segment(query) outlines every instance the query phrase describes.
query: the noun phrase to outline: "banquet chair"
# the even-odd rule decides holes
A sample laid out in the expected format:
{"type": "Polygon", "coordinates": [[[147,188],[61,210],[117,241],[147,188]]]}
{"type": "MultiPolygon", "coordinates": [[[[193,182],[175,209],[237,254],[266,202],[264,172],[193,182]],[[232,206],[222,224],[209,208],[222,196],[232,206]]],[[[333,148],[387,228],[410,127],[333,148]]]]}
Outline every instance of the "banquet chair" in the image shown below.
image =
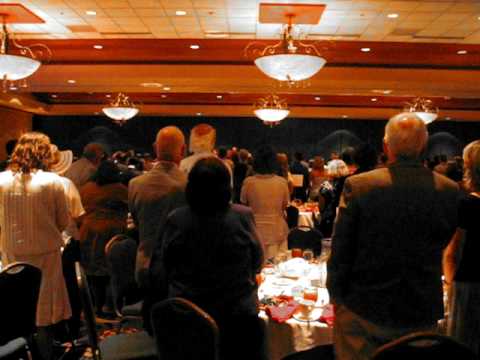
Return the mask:
{"type": "Polygon", "coordinates": [[[151,314],[151,320],[158,353],[158,359],[163,360],[219,360],[219,330],[215,321],[210,315],[188,300],[181,298],[169,298],[154,305],[151,314]]]}
{"type": "Polygon", "coordinates": [[[97,331],[97,327],[93,305],[85,273],[79,262],[75,262],[75,267],[77,279],[87,332],[88,344],[91,348],[92,356],[93,360],[152,360],[156,359],[156,352],[154,340],[144,331],[127,334],[119,334],[110,336],[99,342],[97,331]]]}
{"type": "Polygon", "coordinates": [[[31,359],[30,347],[32,344],[33,336],[36,331],[36,319],[37,305],[42,277],[41,270],[27,263],[14,263],[3,269],[0,273],[0,292],[3,296],[0,297],[0,317],[2,326],[0,326],[0,359],[14,359],[22,357],[31,359]]]}
{"type": "Polygon", "coordinates": [[[121,318],[129,316],[133,318],[141,319],[141,311],[142,305],[140,291],[135,280],[135,265],[137,249],[137,243],[131,238],[124,234],[118,234],[111,238],[105,247],[105,252],[111,276],[111,287],[113,295],[113,304],[116,315],[121,318]]]}
{"type": "Polygon", "coordinates": [[[291,205],[287,207],[285,211],[286,213],[286,218],[289,229],[291,229],[297,226],[298,225],[299,215],[299,209],[296,207],[291,205]]]}
{"type": "Polygon", "coordinates": [[[472,351],[462,344],[449,337],[430,332],[416,332],[392,341],[384,345],[377,349],[372,358],[374,360],[398,360],[403,359],[413,360],[442,358],[460,360],[473,360],[478,358],[472,351]]]}
{"type": "Polygon", "coordinates": [[[305,226],[299,226],[291,229],[288,235],[288,249],[296,248],[307,249],[312,249],[316,257],[322,253],[322,240],[323,236],[321,232],[316,229],[305,226]]]}

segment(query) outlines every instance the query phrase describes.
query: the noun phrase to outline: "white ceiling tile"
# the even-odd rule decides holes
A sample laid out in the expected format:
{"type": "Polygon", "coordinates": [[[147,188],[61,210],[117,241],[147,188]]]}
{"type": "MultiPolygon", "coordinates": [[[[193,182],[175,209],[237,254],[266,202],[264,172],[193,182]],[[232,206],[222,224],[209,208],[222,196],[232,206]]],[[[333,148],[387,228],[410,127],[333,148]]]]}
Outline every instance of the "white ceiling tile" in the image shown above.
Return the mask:
{"type": "Polygon", "coordinates": [[[334,34],[337,32],[338,28],[338,26],[329,26],[317,25],[313,25],[310,30],[309,38],[316,35],[323,34],[334,34]]]}
{"type": "Polygon", "coordinates": [[[195,11],[198,17],[211,17],[215,18],[216,17],[226,17],[227,13],[226,9],[222,8],[216,8],[218,9],[212,8],[203,8],[199,9],[196,9],[195,11]]]}
{"type": "Polygon", "coordinates": [[[445,33],[445,29],[433,27],[428,27],[416,33],[416,36],[421,37],[438,37],[445,33]]]}
{"type": "Polygon", "coordinates": [[[146,18],[142,19],[145,24],[150,27],[159,27],[172,28],[173,30],[173,26],[169,19],[164,17],[155,17],[157,18],[151,17],[153,18],[146,18]]]}
{"type": "Polygon", "coordinates": [[[133,26],[138,25],[142,25],[144,24],[140,18],[132,17],[120,17],[116,18],[112,18],[112,19],[116,24],[121,25],[129,25],[133,26]]]}
{"type": "Polygon", "coordinates": [[[96,1],[100,7],[107,9],[130,8],[130,3],[126,0],[96,0],[96,1]]]}
{"type": "Polygon", "coordinates": [[[475,13],[480,11],[480,3],[477,1],[474,1],[470,2],[457,2],[447,10],[450,12],[468,12],[475,13]]]}
{"type": "Polygon", "coordinates": [[[437,2],[424,1],[420,1],[418,7],[414,9],[416,10],[414,11],[437,12],[442,12],[446,10],[451,7],[454,3],[452,2],[443,2],[435,1],[437,2]]]}
{"type": "Polygon", "coordinates": [[[64,25],[87,25],[87,22],[81,18],[80,17],[76,17],[74,18],[61,18],[57,19],[57,22],[64,25]]]}
{"type": "Polygon", "coordinates": [[[370,1],[364,0],[356,0],[352,2],[352,10],[367,10],[371,11],[378,10],[382,10],[386,7],[387,3],[387,1],[379,0],[368,0],[370,1]]]}
{"type": "Polygon", "coordinates": [[[230,17],[241,18],[239,17],[247,18],[251,18],[255,20],[255,22],[258,18],[258,9],[256,8],[248,8],[250,9],[244,8],[240,9],[240,8],[235,9],[233,8],[228,8],[227,11],[227,15],[230,17]]]}
{"type": "Polygon", "coordinates": [[[257,1],[255,0],[226,0],[225,2],[225,6],[230,9],[258,9],[257,1]]]}
{"type": "Polygon", "coordinates": [[[138,16],[142,18],[157,17],[167,16],[163,8],[154,8],[156,9],[148,8],[135,8],[134,10],[137,15],[138,16]]]}
{"type": "MultiPolygon", "coordinates": [[[[43,8],[54,7],[60,8],[61,7],[65,8],[69,6],[62,0],[30,0],[30,3],[36,6],[39,6],[43,8]]],[[[15,2],[13,1],[1,1],[4,2],[15,2]]]]}
{"type": "Polygon", "coordinates": [[[201,31],[190,31],[188,32],[183,32],[178,34],[178,37],[181,38],[189,39],[191,38],[193,39],[204,38],[204,33],[201,31]]]}
{"type": "Polygon", "coordinates": [[[346,1],[339,0],[341,1],[336,1],[328,4],[326,8],[330,11],[331,10],[349,10],[352,8],[353,4],[354,3],[350,0],[346,1]]]}
{"type": "Polygon", "coordinates": [[[476,29],[470,28],[451,28],[450,30],[446,31],[445,30],[443,36],[454,37],[463,37],[461,38],[467,37],[473,34],[473,32],[474,34],[476,29]]]}
{"type": "Polygon", "coordinates": [[[363,33],[366,28],[365,26],[339,26],[337,30],[336,35],[359,35],[363,33]]]}
{"type": "Polygon", "coordinates": [[[375,11],[350,11],[345,14],[345,19],[350,20],[371,20],[376,18],[379,14],[379,12],[375,11]]]}
{"type": "Polygon", "coordinates": [[[229,28],[230,32],[235,33],[254,33],[256,30],[256,25],[254,22],[250,22],[240,21],[241,22],[235,21],[229,21],[229,28]]]}
{"type": "Polygon", "coordinates": [[[76,0],[64,0],[66,4],[67,4],[72,8],[77,9],[81,9],[96,8],[99,6],[98,5],[95,0],[84,0],[80,1],[76,0]]]}
{"type": "Polygon", "coordinates": [[[388,11],[414,11],[419,6],[420,2],[421,1],[390,1],[392,2],[388,2],[386,8],[383,10],[388,11]]]}
{"type": "Polygon", "coordinates": [[[225,1],[223,0],[192,0],[193,6],[196,8],[221,8],[225,7],[225,1]]]}
{"type": "Polygon", "coordinates": [[[172,23],[176,28],[181,27],[179,28],[198,27],[200,26],[196,17],[172,17],[174,18],[170,18],[170,19],[172,23]]]}
{"type": "Polygon", "coordinates": [[[129,3],[132,8],[157,8],[162,6],[161,2],[158,0],[128,0],[129,3]]]}
{"type": "Polygon", "coordinates": [[[138,23],[140,24],[119,24],[120,29],[125,32],[142,33],[150,32],[148,28],[144,24],[138,23]]]}
{"type": "Polygon", "coordinates": [[[199,18],[201,27],[202,27],[204,31],[208,32],[209,31],[217,31],[224,32],[228,31],[228,24],[226,18],[199,18]]]}
{"type": "Polygon", "coordinates": [[[468,18],[472,14],[468,13],[452,13],[449,11],[442,14],[434,20],[440,22],[448,22],[457,23],[462,21],[468,18]]]}
{"type": "Polygon", "coordinates": [[[425,21],[429,20],[430,21],[436,20],[439,16],[439,13],[435,12],[414,12],[407,16],[404,20],[405,21],[418,22],[425,21]]]}
{"type": "Polygon", "coordinates": [[[188,0],[160,0],[161,3],[165,10],[166,9],[175,9],[192,8],[193,6],[192,1],[188,0]]]}
{"type": "Polygon", "coordinates": [[[106,12],[108,16],[113,17],[135,17],[137,16],[135,12],[132,8],[109,8],[104,10],[106,12]]]}

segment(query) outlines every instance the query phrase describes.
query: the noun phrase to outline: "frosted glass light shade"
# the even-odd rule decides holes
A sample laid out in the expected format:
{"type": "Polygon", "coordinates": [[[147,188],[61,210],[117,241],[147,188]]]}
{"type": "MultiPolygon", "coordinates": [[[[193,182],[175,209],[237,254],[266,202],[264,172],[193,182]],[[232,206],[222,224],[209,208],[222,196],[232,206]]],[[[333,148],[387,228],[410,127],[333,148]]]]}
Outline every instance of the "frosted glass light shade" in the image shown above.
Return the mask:
{"type": "Polygon", "coordinates": [[[7,80],[14,81],[18,80],[23,79],[31,75],[38,70],[41,64],[40,62],[34,59],[28,57],[22,56],[13,55],[5,54],[0,54],[0,78],[2,79],[6,78],[7,80]]]}
{"type": "Polygon", "coordinates": [[[260,57],[255,60],[256,66],[265,74],[270,77],[280,81],[299,81],[308,79],[314,75],[325,65],[326,61],[324,58],[318,56],[301,54],[280,54],[276,55],[269,55],[260,57]]]}
{"type": "Polygon", "coordinates": [[[289,115],[290,111],[287,109],[276,109],[272,108],[272,109],[267,108],[265,109],[258,109],[254,110],[255,115],[260,119],[265,122],[276,122],[280,121],[284,119],[289,115]]]}
{"type": "Polygon", "coordinates": [[[426,124],[428,124],[434,121],[438,116],[438,114],[434,112],[414,112],[416,116],[417,116],[426,124]]]}
{"type": "Polygon", "coordinates": [[[106,107],[101,110],[108,116],[108,117],[114,120],[120,121],[124,121],[128,120],[132,118],[136,115],[138,114],[139,110],[138,108],[128,107],[106,107]]]}

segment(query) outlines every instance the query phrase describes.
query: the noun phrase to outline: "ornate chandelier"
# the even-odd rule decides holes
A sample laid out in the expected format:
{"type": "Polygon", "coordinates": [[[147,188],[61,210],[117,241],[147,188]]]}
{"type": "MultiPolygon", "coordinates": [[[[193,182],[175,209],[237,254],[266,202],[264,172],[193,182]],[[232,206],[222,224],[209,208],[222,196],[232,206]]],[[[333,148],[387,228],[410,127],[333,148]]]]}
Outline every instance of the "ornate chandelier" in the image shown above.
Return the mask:
{"type": "Polygon", "coordinates": [[[111,102],[109,106],[103,108],[102,111],[117,124],[122,125],[127,121],[132,118],[138,114],[139,110],[130,100],[129,97],[122,93],[119,93],[115,99],[111,102]]]}
{"type": "Polygon", "coordinates": [[[278,124],[289,115],[290,111],[286,102],[286,100],[282,99],[275,95],[270,95],[266,97],[258,99],[254,105],[255,107],[254,114],[267,125],[273,126],[278,124]]]}
{"type": "Polygon", "coordinates": [[[269,45],[262,48],[258,48],[259,44],[255,42],[248,45],[245,49],[246,56],[252,55],[256,55],[255,64],[263,73],[272,78],[281,81],[285,81],[292,83],[309,79],[313,76],[325,65],[326,61],[314,45],[306,44],[294,39],[292,34],[293,26],[291,17],[289,17],[289,24],[285,25],[282,40],[274,45],[269,45]]]}
{"type": "Polygon", "coordinates": [[[13,89],[19,88],[15,85],[15,81],[24,80],[20,83],[20,87],[27,87],[25,79],[37,71],[41,65],[41,62],[37,59],[46,52],[49,58],[51,57],[51,52],[49,48],[42,44],[36,44],[29,46],[20,45],[15,39],[10,37],[6,26],[5,17],[3,18],[0,51],[0,75],[3,85],[3,90],[7,91],[8,88],[13,89]],[[18,55],[9,54],[10,50],[17,50],[18,55]]]}
{"type": "Polygon", "coordinates": [[[434,106],[432,101],[427,99],[420,98],[416,98],[410,103],[406,103],[404,108],[404,112],[409,112],[413,113],[421,119],[426,124],[430,123],[437,119],[438,115],[438,108],[434,106]]]}

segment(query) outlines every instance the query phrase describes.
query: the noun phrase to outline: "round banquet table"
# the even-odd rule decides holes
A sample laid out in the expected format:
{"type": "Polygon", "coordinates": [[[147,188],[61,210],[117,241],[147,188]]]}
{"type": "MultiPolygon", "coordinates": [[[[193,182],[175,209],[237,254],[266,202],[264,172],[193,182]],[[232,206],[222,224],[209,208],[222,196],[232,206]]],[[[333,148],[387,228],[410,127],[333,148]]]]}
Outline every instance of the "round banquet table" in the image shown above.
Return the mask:
{"type": "MultiPolygon", "coordinates": [[[[267,350],[270,360],[279,360],[288,355],[297,352],[307,350],[319,345],[333,344],[333,329],[320,321],[303,321],[298,320],[293,317],[283,323],[279,323],[273,320],[262,310],[259,316],[265,321],[267,350]]],[[[258,290],[260,300],[266,296],[269,297],[281,295],[292,296],[292,290],[307,287],[312,287],[312,279],[318,291],[318,299],[315,305],[314,311],[321,312],[322,307],[329,303],[329,297],[327,289],[324,286],[326,278],[326,263],[325,258],[318,263],[312,264],[307,264],[303,259],[297,258],[278,265],[275,269],[271,268],[265,268],[262,272],[264,279],[258,290]],[[289,272],[292,268],[297,270],[302,275],[295,279],[289,272]]]]}

